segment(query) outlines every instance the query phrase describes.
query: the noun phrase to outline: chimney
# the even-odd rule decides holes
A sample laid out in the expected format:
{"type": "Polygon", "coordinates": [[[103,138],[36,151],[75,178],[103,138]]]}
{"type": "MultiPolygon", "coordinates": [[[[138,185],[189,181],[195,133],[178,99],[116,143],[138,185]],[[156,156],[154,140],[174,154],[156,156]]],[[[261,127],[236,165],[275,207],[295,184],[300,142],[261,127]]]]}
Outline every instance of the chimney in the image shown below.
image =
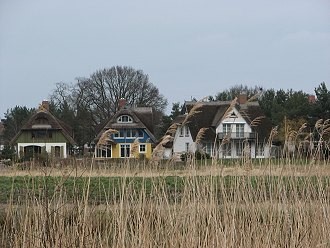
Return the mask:
{"type": "Polygon", "coordinates": [[[48,100],[43,100],[41,106],[42,104],[42,108],[48,111],[49,111],[49,104],[48,100]]]}
{"type": "Polygon", "coordinates": [[[314,104],[316,102],[316,98],[315,95],[309,95],[308,97],[308,101],[310,104],[314,104]]]}
{"type": "Polygon", "coordinates": [[[237,100],[239,104],[245,104],[247,101],[247,94],[244,92],[239,95],[237,100]]]}
{"type": "Polygon", "coordinates": [[[124,107],[125,107],[126,103],[126,99],[122,98],[121,97],[118,101],[118,108],[121,109],[124,107]]]}

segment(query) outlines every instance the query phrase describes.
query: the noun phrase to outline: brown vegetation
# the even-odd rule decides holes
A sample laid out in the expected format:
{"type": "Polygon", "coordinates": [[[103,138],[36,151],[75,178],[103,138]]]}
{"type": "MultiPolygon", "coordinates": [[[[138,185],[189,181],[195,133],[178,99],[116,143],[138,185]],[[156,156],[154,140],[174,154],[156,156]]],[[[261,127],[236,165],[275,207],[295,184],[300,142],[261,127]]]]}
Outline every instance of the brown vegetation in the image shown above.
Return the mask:
{"type": "MultiPolygon", "coordinates": [[[[55,193],[48,196],[46,181],[43,188],[32,189],[27,197],[15,204],[11,198],[2,211],[1,220],[0,247],[7,247],[328,247],[330,243],[328,232],[330,225],[330,176],[328,163],[320,163],[312,165],[273,165],[271,172],[269,166],[261,165],[249,170],[243,166],[227,167],[222,170],[218,167],[208,166],[197,169],[189,166],[181,170],[144,169],[140,171],[124,168],[113,171],[100,168],[89,171],[81,167],[65,171],[52,168],[30,171],[30,176],[35,176],[42,172],[46,175],[79,176],[96,177],[101,176],[119,176],[123,179],[118,193],[101,187],[99,192],[107,194],[107,203],[101,205],[87,201],[88,195],[88,185],[84,185],[86,190],[81,198],[77,197],[73,202],[68,202],[65,190],[59,184],[55,193]],[[165,182],[165,177],[174,174],[184,176],[182,189],[171,192],[165,182]],[[129,176],[153,177],[151,188],[147,189],[144,183],[139,191],[132,184],[124,179],[129,176]],[[230,188],[222,178],[226,175],[243,175],[231,179],[230,188]],[[300,176],[304,177],[303,184],[299,180],[300,176]],[[120,198],[111,196],[119,193],[120,198]],[[269,175],[278,176],[272,180],[269,175]]],[[[28,172],[7,169],[5,175],[17,176],[28,172]]]]}

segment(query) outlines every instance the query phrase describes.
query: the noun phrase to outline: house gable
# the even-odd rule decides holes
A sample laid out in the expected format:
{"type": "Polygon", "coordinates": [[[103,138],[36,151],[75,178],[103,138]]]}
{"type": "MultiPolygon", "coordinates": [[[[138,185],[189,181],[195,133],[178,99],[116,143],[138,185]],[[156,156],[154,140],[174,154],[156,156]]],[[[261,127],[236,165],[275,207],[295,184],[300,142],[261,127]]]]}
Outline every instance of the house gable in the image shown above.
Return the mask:
{"type": "MultiPolygon", "coordinates": [[[[142,113],[138,111],[134,111],[134,109],[130,109],[125,107],[120,110],[112,117],[109,120],[104,127],[98,134],[95,141],[98,141],[103,133],[107,130],[112,129],[119,131],[119,138],[123,137],[122,138],[129,143],[133,141],[137,137],[142,140],[151,143],[155,143],[156,140],[151,130],[153,130],[153,127],[148,128],[141,119],[145,118],[145,113],[139,115],[137,112],[142,113]],[[129,135],[127,140],[127,133],[132,131],[128,130],[134,130],[139,132],[142,131],[143,135],[141,138],[139,134],[135,135],[129,135]],[[121,135],[119,130],[125,130],[125,134],[121,135]],[[127,121],[122,121],[122,119],[129,120],[127,121]]],[[[148,115],[152,114],[152,111],[149,111],[148,115]]],[[[151,121],[147,124],[151,126],[151,121]]],[[[114,141],[115,139],[117,137],[114,137],[114,141]]],[[[152,116],[150,119],[152,120],[152,116]]],[[[143,108],[146,109],[150,108],[143,108]]]]}
{"type": "Polygon", "coordinates": [[[191,133],[189,129],[189,125],[182,125],[182,122],[181,125],[178,126],[174,136],[173,145],[173,152],[175,153],[184,151],[185,152],[195,152],[195,147],[193,139],[191,133]]]}
{"type": "Polygon", "coordinates": [[[238,110],[234,107],[232,110],[228,111],[227,115],[222,117],[218,123],[216,127],[216,133],[220,133],[224,132],[224,125],[231,125],[233,129],[232,128],[232,132],[236,132],[236,125],[244,125],[244,131],[245,133],[249,133],[253,131],[252,130],[250,126],[250,123],[247,123],[246,117],[245,119],[238,110]]]}
{"type": "Polygon", "coordinates": [[[128,106],[123,107],[112,116],[104,126],[95,139],[97,146],[95,147],[96,157],[126,158],[133,157],[138,157],[142,156],[150,158],[152,153],[152,147],[156,140],[153,134],[153,113],[152,108],[144,107],[129,108],[128,106]],[[100,143],[105,135],[107,135],[106,142],[104,143],[100,143]],[[105,133],[109,131],[109,134],[105,133]]]}
{"type": "Polygon", "coordinates": [[[76,144],[71,135],[72,131],[70,127],[59,120],[55,117],[48,111],[45,109],[39,109],[23,126],[19,132],[13,138],[10,143],[12,144],[17,143],[18,139],[23,140],[26,142],[34,142],[39,139],[43,142],[47,141],[48,142],[55,140],[59,140],[62,142],[64,137],[66,143],[69,143],[73,145],[76,144]],[[42,133],[48,133],[43,135],[42,133]]]}
{"type": "Polygon", "coordinates": [[[20,130],[11,141],[10,143],[16,145],[18,154],[19,156],[24,155],[24,157],[34,156],[34,154],[40,153],[44,151],[51,154],[55,157],[62,158],[66,158],[69,152],[68,144],[74,145],[75,143],[71,135],[72,131],[70,127],[59,120],[51,114],[48,110],[48,102],[43,101],[43,104],[46,104],[47,107],[41,106],[37,112],[31,116],[27,122],[20,130]]]}

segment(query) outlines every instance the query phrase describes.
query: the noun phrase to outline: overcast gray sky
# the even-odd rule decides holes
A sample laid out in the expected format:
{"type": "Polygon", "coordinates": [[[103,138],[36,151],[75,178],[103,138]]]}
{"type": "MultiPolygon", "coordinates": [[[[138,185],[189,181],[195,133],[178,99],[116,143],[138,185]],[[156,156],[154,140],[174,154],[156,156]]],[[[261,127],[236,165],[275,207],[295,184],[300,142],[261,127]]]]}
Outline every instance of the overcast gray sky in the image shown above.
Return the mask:
{"type": "Polygon", "coordinates": [[[0,115],[2,119],[7,109],[19,106],[35,107],[53,91],[56,82],[75,82],[75,77],[87,77],[97,70],[118,65],[125,65],[142,70],[149,75],[151,81],[169,101],[170,108],[172,102],[182,102],[193,97],[202,98],[238,84],[251,86],[260,85],[266,88],[303,90],[307,93],[313,93],[315,88],[324,80],[329,88],[330,76],[330,0],[324,0],[184,0],[122,0],[118,1],[86,0],[71,0],[0,0],[0,115]]]}

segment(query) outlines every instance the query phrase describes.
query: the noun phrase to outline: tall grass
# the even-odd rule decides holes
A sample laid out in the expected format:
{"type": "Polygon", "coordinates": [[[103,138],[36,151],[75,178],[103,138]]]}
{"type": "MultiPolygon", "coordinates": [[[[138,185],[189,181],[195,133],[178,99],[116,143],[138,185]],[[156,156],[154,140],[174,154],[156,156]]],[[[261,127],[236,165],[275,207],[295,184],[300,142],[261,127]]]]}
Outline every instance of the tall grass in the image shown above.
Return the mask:
{"type": "MultiPolygon", "coordinates": [[[[0,206],[0,247],[199,247],[330,247],[330,189],[329,158],[324,151],[324,145],[329,150],[324,138],[330,133],[330,120],[321,120],[314,125],[319,137],[318,143],[311,139],[312,135],[307,135],[300,130],[294,132],[288,129],[287,144],[296,148],[294,154],[288,149],[275,159],[253,160],[248,156],[238,160],[202,161],[190,160],[179,170],[175,170],[172,163],[162,163],[163,145],[172,139],[171,135],[166,135],[154,150],[152,163],[140,160],[126,160],[116,164],[115,168],[105,161],[98,161],[94,158],[89,162],[81,161],[82,166],[75,161],[71,171],[66,166],[60,169],[54,184],[53,169],[43,169],[44,175],[37,177],[32,172],[32,167],[28,167],[30,175],[18,190],[15,183],[15,173],[11,173],[12,178],[11,191],[5,196],[6,202],[0,206]],[[108,176],[108,184],[101,178],[102,174],[108,176]],[[95,179],[100,183],[95,186],[95,179]]],[[[269,145],[277,134],[277,128],[272,129],[269,139],[269,145]]],[[[202,140],[204,128],[197,136],[202,140]]],[[[198,104],[193,112],[198,113],[198,104]]],[[[259,120],[255,120],[256,126],[259,120]]]]}
{"type": "MultiPolygon", "coordinates": [[[[330,247],[329,229],[330,225],[330,178],[321,175],[297,177],[293,174],[284,176],[280,175],[274,176],[268,174],[255,176],[251,175],[224,177],[216,172],[205,176],[198,176],[199,171],[188,165],[186,176],[169,178],[164,176],[139,178],[139,187],[136,186],[136,178],[128,176],[130,169],[123,173],[115,187],[100,183],[98,189],[90,190],[92,177],[78,185],[79,176],[71,175],[69,180],[73,180],[70,196],[65,186],[66,176],[60,177],[53,189],[50,185],[50,175],[45,174],[40,183],[21,185],[25,190],[25,195],[15,194],[14,182],[7,203],[1,208],[0,229],[0,247],[330,247]],[[100,195],[104,200],[100,203],[95,195],[100,195]]],[[[305,171],[317,170],[314,163],[305,171]]],[[[30,180],[37,180],[33,176],[30,180]]]]}

